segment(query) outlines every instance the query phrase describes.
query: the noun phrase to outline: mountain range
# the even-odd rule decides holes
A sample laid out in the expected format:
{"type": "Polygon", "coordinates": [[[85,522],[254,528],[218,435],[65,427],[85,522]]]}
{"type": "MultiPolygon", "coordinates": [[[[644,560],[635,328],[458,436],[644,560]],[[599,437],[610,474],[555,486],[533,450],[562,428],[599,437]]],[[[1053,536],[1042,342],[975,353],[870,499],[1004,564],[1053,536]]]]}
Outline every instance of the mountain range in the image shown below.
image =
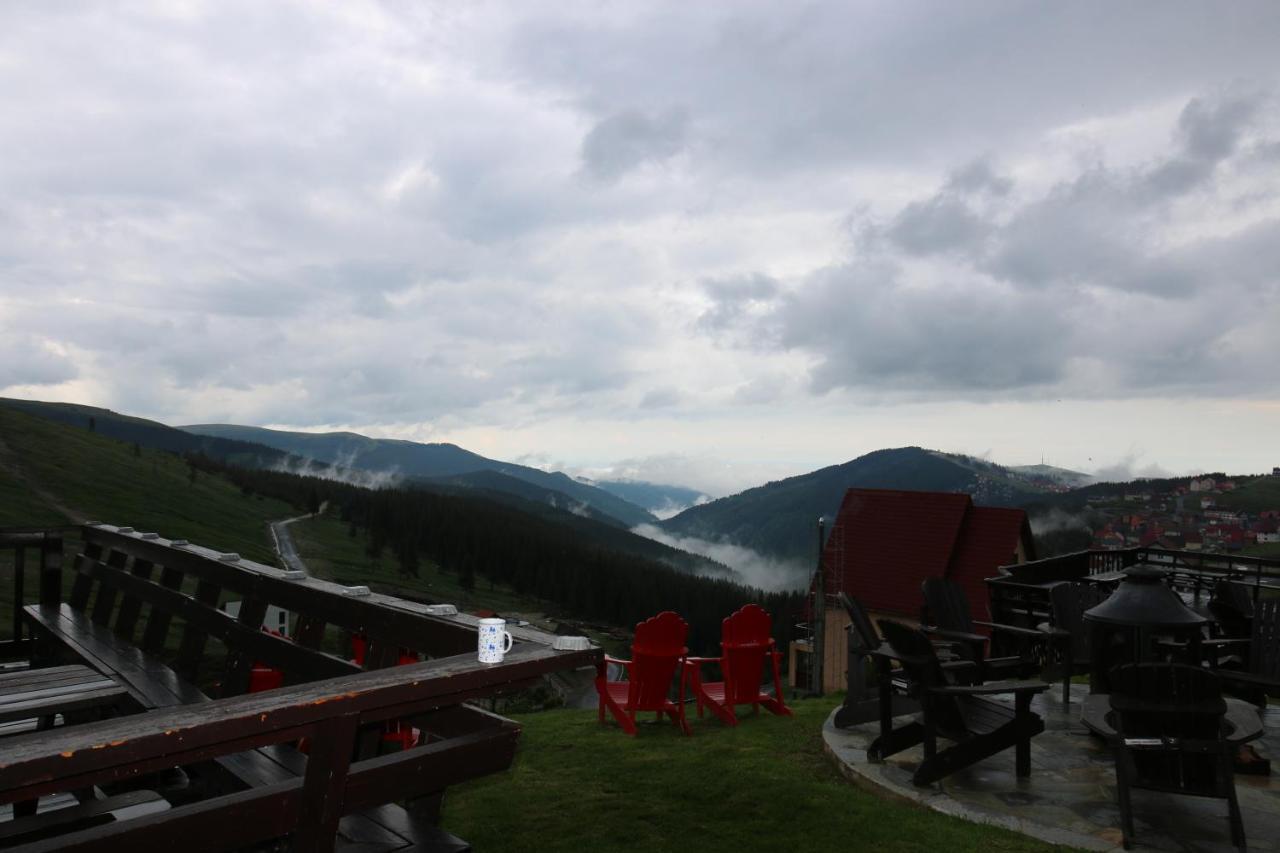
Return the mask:
{"type": "Polygon", "coordinates": [[[421,443],[404,440],[371,438],[350,432],[304,433],[225,424],[198,424],[178,428],[192,434],[261,445],[336,466],[391,473],[410,479],[439,481],[466,486],[476,472],[492,472],[505,476],[508,488],[503,488],[503,481],[487,478],[478,481],[489,489],[524,491],[511,480],[530,485],[554,495],[566,510],[592,511],[626,527],[655,522],[657,518],[648,511],[605,490],[576,480],[561,472],[548,472],[526,466],[489,459],[449,443],[421,443]]]}
{"type": "MultiPolygon", "coordinates": [[[[714,500],[688,487],[623,480],[592,481],[485,457],[452,444],[372,438],[349,432],[314,434],[226,424],[200,424],[177,428],[88,406],[0,399],[0,405],[82,428],[90,424],[101,435],[179,453],[201,454],[242,467],[276,469],[362,483],[352,472],[436,491],[470,492],[575,526],[583,536],[615,541],[609,546],[634,552],[645,551],[630,531],[638,528],[682,549],[725,560],[719,547],[730,545],[749,550],[768,560],[807,565],[816,557],[818,517],[833,521],[845,491],[850,487],[903,489],[969,493],[978,504],[1002,506],[1071,506],[1107,484],[1082,486],[1088,475],[1044,465],[1004,467],[984,459],[915,447],[879,450],[843,463],[766,484],[714,500]]],[[[674,550],[645,555],[693,571],[723,572],[723,566],[687,560],[674,550]]]]}
{"type": "Polygon", "coordinates": [[[824,516],[830,526],[848,487],[881,488],[970,493],[979,504],[1014,507],[1043,497],[1044,489],[996,464],[968,457],[912,447],[874,451],[851,461],[760,486],[738,494],[693,507],[661,523],[662,529],[673,535],[713,541],[727,540],[779,560],[810,561],[817,560],[817,520],[824,516]]]}

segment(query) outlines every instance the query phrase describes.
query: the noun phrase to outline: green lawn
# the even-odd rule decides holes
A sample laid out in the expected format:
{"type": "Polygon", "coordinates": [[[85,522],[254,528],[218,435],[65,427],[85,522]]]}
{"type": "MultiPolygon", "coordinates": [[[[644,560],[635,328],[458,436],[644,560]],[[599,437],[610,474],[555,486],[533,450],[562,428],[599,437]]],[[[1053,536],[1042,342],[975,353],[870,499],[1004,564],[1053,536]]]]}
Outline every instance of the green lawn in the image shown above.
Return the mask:
{"type": "Polygon", "coordinates": [[[1050,846],[1004,830],[976,825],[873,795],[844,780],[822,749],[820,726],[839,700],[830,697],[795,702],[795,717],[747,716],[738,728],[727,729],[709,717],[694,723],[694,736],[682,738],[671,724],[642,725],[637,738],[626,737],[612,722],[600,726],[593,710],[556,710],[516,717],[524,727],[517,759],[511,771],[448,789],[442,825],[480,850],[541,852],[677,851],[926,851],[930,853],[989,850],[1049,850],[1050,846]]]}

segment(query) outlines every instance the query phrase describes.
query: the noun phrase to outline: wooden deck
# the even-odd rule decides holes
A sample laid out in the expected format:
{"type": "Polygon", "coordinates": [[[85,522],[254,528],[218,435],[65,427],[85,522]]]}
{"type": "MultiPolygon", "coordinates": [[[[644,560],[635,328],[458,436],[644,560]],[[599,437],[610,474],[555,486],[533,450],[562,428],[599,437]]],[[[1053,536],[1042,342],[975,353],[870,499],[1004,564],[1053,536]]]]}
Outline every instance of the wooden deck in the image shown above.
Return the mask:
{"type": "Polygon", "coordinates": [[[519,729],[514,723],[468,704],[472,700],[530,686],[552,671],[595,665],[600,650],[556,651],[551,634],[513,627],[516,645],[501,664],[480,664],[476,658],[476,618],[463,615],[436,616],[429,606],[292,574],[216,551],[109,525],[86,525],[81,531],[82,548],[74,559],[70,594],[63,600],[61,549],[44,540],[0,540],[0,546],[39,548],[39,597],[21,610],[32,637],[17,633],[9,651],[28,651],[38,674],[71,663],[122,702],[118,716],[92,725],[69,725],[0,739],[0,803],[13,803],[18,818],[0,832],[0,847],[19,840],[26,850],[147,849],[181,836],[185,850],[230,850],[286,839],[293,849],[466,850],[468,846],[435,825],[447,786],[506,768],[514,756],[519,729]],[[29,817],[36,804],[71,792],[80,803],[81,822],[60,826],[47,813],[29,817]],[[164,808],[121,819],[104,804],[113,799],[160,801],[164,808]],[[292,613],[292,639],[261,630],[269,606],[292,613]],[[249,694],[253,671],[278,670],[285,687],[249,694]],[[344,655],[346,638],[358,634],[368,642],[364,669],[344,655]],[[411,749],[387,734],[389,727],[415,733],[411,749]],[[230,600],[240,601],[234,618],[219,606],[230,600]]]}

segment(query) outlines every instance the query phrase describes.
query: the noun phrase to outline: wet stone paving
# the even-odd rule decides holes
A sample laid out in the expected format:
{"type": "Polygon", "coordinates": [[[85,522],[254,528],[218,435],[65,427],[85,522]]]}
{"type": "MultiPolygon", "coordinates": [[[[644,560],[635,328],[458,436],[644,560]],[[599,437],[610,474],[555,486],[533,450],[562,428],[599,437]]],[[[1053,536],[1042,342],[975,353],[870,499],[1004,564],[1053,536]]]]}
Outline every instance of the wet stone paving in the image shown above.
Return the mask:
{"type": "MultiPolygon", "coordinates": [[[[925,788],[912,785],[911,776],[922,756],[921,747],[905,750],[876,765],[867,761],[866,748],[879,731],[877,722],[839,730],[828,717],[823,731],[826,748],[850,780],[881,793],[914,801],[937,811],[984,823],[999,825],[1055,843],[1100,850],[1121,848],[1121,836],[1113,757],[1103,741],[1085,730],[1079,715],[1088,687],[1073,684],[1071,705],[1064,710],[1059,689],[1036,696],[1032,708],[1045,719],[1046,731],[1032,739],[1032,774],[1019,781],[1014,772],[1014,749],[1008,749],[925,788]]],[[[1136,848],[1182,851],[1232,851],[1225,800],[1133,790],[1136,848]]],[[[1235,778],[1249,850],[1280,851],[1280,708],[1272,704],[1265,713],[1266,735],[1252,744],[1258,753],[1274,762],[1271,776],[1237,774],[1235,778]]]]}

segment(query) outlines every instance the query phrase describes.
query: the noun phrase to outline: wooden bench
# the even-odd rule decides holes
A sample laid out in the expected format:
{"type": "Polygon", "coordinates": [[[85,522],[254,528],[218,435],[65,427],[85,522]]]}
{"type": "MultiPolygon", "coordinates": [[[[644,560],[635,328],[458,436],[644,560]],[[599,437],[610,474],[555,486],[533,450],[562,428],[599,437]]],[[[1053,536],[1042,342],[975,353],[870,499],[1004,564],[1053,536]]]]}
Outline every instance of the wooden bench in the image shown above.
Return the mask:
{"type": "MultiPolygon", "coordinates": [[[[73,561],[74,579],[67,601],[57,600],[51,590],[62,587],[59,576],[42,577],[40,602],[24,608],[36,644],[34,661],[48,666],[69,656],[119,681],[144,717],[192,712],[217,717],[219,706],[245,696],[255,663],[280,669],[286,688],[254,696],[287,695],[304,702],[319,688],[326,703],[334,697],[323,685],[364,672],[360,665],[324,650],[327,626],[367,636],[366,668],[392,667],[406,649],[465,670],[480,667],[486,675],[465,693],[448,692],[448,702],[363,712],[351,736],[357,761],[382,761],[396,756],[379,756],[385,720],[404,720],[425,733],[427,744],[397,755],[407,755],[457,741],[464,746],[481,733],[514,732],[513,724],[461,703],[466,699],[532,684],[548,671],[594,664],[600,651],[551,652],[552,636],[534,630],[511,628],[517,642],[506,663],[486,668],[475,662],[476,619],[465,615],[435,616],[428,605],[353,590],[313,578],[299,578],[281,570],[210,550],[106,525],[87,525],[82,530],[83,547],[73,561]],[[269,606],[294,614],[294,640],[260,630],[269,606]],[[218,606],[229,597],[241,602],[234,618],[218,606]]],[[[450,770],[437,778],[422,775],[400,789],[387,788],[365,808],[345,810],[333,827],[339,840],[366,849],[467,849],[465,844],[434,827],[444,789],[460,771],[450,770]],[[390,802],[406,797],[419,797],[410,811],[390,802]]],[[[245,731],[223,733],[229,742],[243,745],[204,756],[191,767],[204,792],[218,797],[303,783],[316,754],[309,758],[293,746],[304,733],[257,742],[248,734],[262,727],[245,717],[245,731]]],[[[476,766],[500,769],[510,762],[510,748],[485,741],[496,758],[476,766]]],[[[422,664],[384,670],[397,682],[420,684],[410,677],[422,664]]],[[[185,763],[168,759],[167,767],[185,763]]]]}
{"type": "MultiPolygon", "coordinates": [[[[153,849],[181,838],[184,851],[223,850],[243,847],[288,835],[295,850],[333,849],[339,822],[344,815],[362,814],[385,830],[415,831],[415,818],[403,810],[387,809],[389,801],[426,792],[504,769],[513,757],[519,729],[513,722],[462,705],[465,699],[529,681],[550,670],[595,657],[589,652],[559,652],[529,645],[514,650],[502,665],[483,665],[468,654],[187,706],[158,709],[97,724],[20,736],[0,748],[0,803],[28,799],[64,789],[119,782],[178,765],[189,766],[223,756],[238,761],[251,754],[288,756],[265,784],[177,806],[164,812],[92,828],[29,845],[24,850],[96,851],[122,848],[153,849]],[[436,741],[401,752],[352,760],[362,728],[404,715],[417,718],[443,735],[436,741]],[[304,760],[289,744],[306,737],[312,745],[304,760]]],[[[428,849],[413,839],[387,843],[382,849],[428,849]]]]}

